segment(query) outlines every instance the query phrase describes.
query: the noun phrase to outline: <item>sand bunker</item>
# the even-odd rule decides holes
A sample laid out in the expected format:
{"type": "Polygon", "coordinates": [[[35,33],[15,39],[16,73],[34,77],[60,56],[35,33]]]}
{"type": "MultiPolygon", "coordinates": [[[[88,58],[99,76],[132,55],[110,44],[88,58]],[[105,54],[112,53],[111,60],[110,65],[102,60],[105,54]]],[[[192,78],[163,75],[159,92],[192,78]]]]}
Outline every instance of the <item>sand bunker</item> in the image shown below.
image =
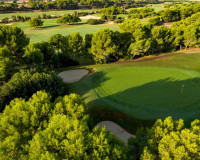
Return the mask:
{"type": "Polygon", "coordinates": [[[75,70],[70,70],[59,73],[58,76],[62,78],[65,83],[71,83],[79,81],[80,79],[89,73],[89,71],[85,69],[79,69],[75,70]]]}
{"type": "Polygon", "coordinates": [[[117,124],[111,121],[103,121],[99,123],[95,126],[99,126],[101,128],[102,126],[106,126],[107,130],[111,132],[112,134],[116,135],[119,139],[123,140],[126,144],[128,143],[128,139],[131,137],[135,138],[135,135],[133,135],[124,130],[124,129],[117,124]]]}
{"type": "Polygon", "coordinates": [[[100,17],[89,15],[87,15],[85,16],[78,17],[83,20],[94,19],[100,19],[100,17]]]}
{"type": "Polygon", "coordinates": [[[106,21],[108,22],[104,22],[104,24],[114,24],[114,22],[112,21],[106,21]]]}

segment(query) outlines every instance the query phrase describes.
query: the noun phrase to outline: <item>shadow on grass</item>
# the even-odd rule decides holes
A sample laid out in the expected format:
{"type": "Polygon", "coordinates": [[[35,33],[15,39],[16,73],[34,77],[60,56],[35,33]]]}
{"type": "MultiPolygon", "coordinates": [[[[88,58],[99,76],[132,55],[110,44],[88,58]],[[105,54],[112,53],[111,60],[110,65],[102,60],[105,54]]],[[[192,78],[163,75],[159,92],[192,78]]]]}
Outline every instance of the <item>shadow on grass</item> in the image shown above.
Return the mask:
{"type": "Polygon", "coordinates": [[[42,29],[51,28],[57,27],[61,25],[50,25],[52,26],[47,26],[41,27],[42,29]]]}
{"type": "MultiPolygon", "coordinates": [[[[200,78],[194,78],[183,80],[175,80],[169,77],[169,78],[159,80],[144,84],[140,86],[130,88],[112,95],[107,96],[102,98],[101,95],[98,95],[98,90],[96,93],[99,98],[91,101],[87,105],[89,108],[88,112],[94,121],[95,124],[101,121],[110,120],[115,122],[130,132],[134,134],[139,127],[151,127],[154,122],[159,118],[164,119],[169,116],[172,116],[173,120],[181,118],[185,120],[185,124],[187,125],[195,119],[200,117],[200,78]]],[[[96,80],[94,86],[90,85],[90,89],[93,89],[102,85],[102,83],[108,80],[103,73],[99,73],[92,80],[96,80]]]]}

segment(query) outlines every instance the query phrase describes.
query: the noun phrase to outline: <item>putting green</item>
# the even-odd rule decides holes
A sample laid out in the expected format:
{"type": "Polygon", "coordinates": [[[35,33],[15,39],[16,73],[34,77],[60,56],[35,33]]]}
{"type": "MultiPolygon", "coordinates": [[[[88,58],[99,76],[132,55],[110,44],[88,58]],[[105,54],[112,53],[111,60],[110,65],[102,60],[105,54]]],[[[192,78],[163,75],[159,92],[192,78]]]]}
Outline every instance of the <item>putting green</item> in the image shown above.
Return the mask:
{"type": "Polygon", "coordinates": [[[120,68],[115,68],[104,70],[103,74],[97,78],[93,78],[93,82],[96,87],[95,90],[97,96],[103,100],[111,106],[116,109],[138,118],[143,119],[151,119],[164,118],[167,116],[172,116],[175,118],[180,118],[189,119],[193,117],[197,113],[196,108],[200,100],[200,96],[199,75],[197,72],[177,69],[160,68],[152,67],[124,67],[120,68]]]}

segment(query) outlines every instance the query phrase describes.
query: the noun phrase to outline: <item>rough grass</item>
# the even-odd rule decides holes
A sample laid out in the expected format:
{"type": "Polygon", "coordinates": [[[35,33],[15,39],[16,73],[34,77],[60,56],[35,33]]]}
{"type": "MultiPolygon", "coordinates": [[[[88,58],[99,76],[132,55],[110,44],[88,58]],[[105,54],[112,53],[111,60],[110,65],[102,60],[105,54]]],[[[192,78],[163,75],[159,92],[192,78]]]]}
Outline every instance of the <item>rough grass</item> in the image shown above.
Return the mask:
{"type": "Polygon", "coordinates": [[[161,118],[163,119],[168,116],[171,116],[175,119],[183,118],[188,123],[197,118],[199,118],[200,112],[200,67],[199,63],[200,59],[200,54],[192,53],[194,54],[187,54],[149,61],[150,62],[130,63],[118,64],[96,65],[90,67],[96,68],[96,72],[79,82],[73,84],[69,86],[71,92],[81,94],[89,108],[89,112],[96,122],[103,120],[112,120],[129,130],[135,131],[137,127],[145,126],[150,126],[156,119],[161,118]]]}

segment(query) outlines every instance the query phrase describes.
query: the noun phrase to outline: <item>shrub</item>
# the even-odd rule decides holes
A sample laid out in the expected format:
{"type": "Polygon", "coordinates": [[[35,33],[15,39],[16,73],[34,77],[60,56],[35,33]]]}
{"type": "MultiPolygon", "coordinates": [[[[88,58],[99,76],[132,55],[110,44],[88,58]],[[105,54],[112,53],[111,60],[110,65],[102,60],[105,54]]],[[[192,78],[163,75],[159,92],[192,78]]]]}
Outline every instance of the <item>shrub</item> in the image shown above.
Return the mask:
{"type": "Polygon", "coordinates": [[[36,28],[42,26],[43,25],[43,21],[39,18],[34,18],[34,17],[30,19],[29,18],[29,23],[30,27],[36,28]]]}
{"type": "Polygon", "coordinates": [[[65,93],[65,89],[64,84],[61,78],[59,78],[56,74],[52,72],[48,73],[41,73],[37,72],[34,70],[29,70],[27,71],[21,71],[18,73],[14,74],[12,78],[0,88],[0,108],[1,112],[4,108],[2,107],[7,104],[13,99],[17,97],[21,97],[26,99],[30,98],[32,94],[39,90],[44,90],[49,93],[51,94],[53,100],[59,96],[64,94],[65,93]]]}
{"type": "Polygon", "coordinates": [[[94,25],[98,24],[102,24],[104,22],[102,20],[94,19],[88,19],[87,22],[87,24],[94,25]]]}

